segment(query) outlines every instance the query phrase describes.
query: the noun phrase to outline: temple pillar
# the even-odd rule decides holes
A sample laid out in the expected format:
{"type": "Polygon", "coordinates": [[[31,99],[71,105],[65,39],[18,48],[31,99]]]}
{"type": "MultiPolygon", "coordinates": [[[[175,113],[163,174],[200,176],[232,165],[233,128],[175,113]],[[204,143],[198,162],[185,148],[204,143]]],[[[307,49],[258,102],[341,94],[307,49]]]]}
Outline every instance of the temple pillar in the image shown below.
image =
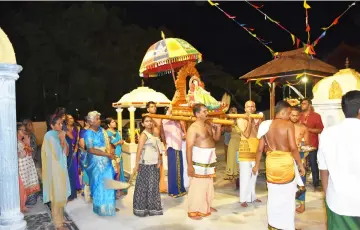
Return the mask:
{"type": "Polygon", "coordinates": [[[14,64],[0,64],[0,144],[1,148],[0,153],[0,230],[17,230],[26,229],[26,222],[23,218],[25,217],[20,211],[20,201],[18,175],[18,165],[17,142],[16,115],[16,105],[15,82],[19,77],[18,73],[22,70],[21,66],[14,64]]]}
{"type": "Polygon", "coordinates": [[[136,108],[132,106],[128,108],[128,109],[130,113],[130,143],[135,143],[135,112],[136,108]]]}
{"type": "Polygon", "coordinates": [[[116,109],[117,115],[117,119],[118,131],[120,132],[121,138],[123,138],[122,131],[122,113],[123,109],[119,108],[116,109]]]}

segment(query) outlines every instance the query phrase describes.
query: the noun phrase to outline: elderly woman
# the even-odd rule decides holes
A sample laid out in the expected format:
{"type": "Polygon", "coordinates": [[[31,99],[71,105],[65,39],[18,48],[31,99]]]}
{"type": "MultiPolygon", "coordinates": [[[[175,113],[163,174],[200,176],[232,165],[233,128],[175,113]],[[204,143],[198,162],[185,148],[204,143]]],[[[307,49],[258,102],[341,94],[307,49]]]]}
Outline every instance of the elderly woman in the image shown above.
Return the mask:
{"type": "Polygon", "coordinates": [[[115,172],[111,162],[114,156],[109,150],[110,148],[110,144],[108,136],[105,130],[99,126],[101,125],[100,114],[96,111],[88,112],[88,122],[90,126],[84,136],[84,140],[88,155],[86,171],[89,177],[90,189],[93,201],[93,211],[100,216],[114,216],[117,210],[116,207],[116,202],[115,191],[111,189],[107,189],[105,186],[105,180],[111,180],[115,177],[115,172]]]}

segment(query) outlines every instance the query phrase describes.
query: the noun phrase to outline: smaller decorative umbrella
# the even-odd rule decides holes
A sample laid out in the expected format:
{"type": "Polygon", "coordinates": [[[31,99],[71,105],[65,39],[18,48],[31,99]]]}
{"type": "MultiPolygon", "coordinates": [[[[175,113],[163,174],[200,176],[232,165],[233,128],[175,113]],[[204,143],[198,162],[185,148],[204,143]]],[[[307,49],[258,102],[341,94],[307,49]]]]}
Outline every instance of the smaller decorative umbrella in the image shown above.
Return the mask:
{"type": "Polygon", "coordinates": [[[164,38],[164,39],[157,42],[150,47],[146,53],[141,64],[139,72],[141,77],[155,77],[166,74],[172,73],[174,69],[177,69],[185,65],[189,61],[198,63],[202,61],[202,54],[191,45],[187,42],[181,39],[177,38],[164,38]]]}

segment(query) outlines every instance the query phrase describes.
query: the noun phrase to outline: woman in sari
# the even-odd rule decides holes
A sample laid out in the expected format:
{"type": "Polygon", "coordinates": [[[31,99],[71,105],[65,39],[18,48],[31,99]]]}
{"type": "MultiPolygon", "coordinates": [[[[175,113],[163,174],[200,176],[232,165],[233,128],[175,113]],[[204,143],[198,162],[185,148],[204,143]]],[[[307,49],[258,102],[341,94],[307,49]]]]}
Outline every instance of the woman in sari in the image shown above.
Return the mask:
{"type": "Polygon", "coordinates": [[[89,178],[87,174],[86,170],[88,163],[88,155],[86,149],[85,142],[84,138],[85,134],[89,127],[89,125],[87,121],[87,117],[85,117],[84,122],[85,126],[80,130],[79,139],[79,157],[80,161],[79,164],[81,168],[82,178],[83,195],[85,199],[86,203],[91,201],[91,196],[89,184],[89,178]]]}
{"type": "MultiPolygon", "coordinates": [[[[28,208],[27,210],[26,203],[27,197],[24,185],[20,175],[20,173],[18,173],[19,188],[20,202],[20,210],[23,214],[24,213],[28,212],[28,208]]],[[[27,154],[26,153],[23,148],[20,148],[20,151],[18,151],[18,159],[22,159],[26,157],[27,154]]],[[[22,135],[19,133],[23,132],[23,130],[24,126],[21,124],[19,124],[17,125],[18,135],[22,135]]]]}
{"type": "MultiPolygon", "coordinates": [[[[107,128],[107,133],[110,140],[110,142],[115,149],[115,158],[113,161],[114,168],[116,173],[116,180],[123,182],[126,182],[123,165],[123,159],[121,155],[122,151],[122,145],[124,142],[121,137],[120,132],[116,129],[117,125],[116,121],[112,118],[106,118],[105,120],[105,124],[107,128]]],[[[123,190],[122,192],[124,195],[127,194],[127,190],[123,190]]],[[[120,195],[122,195],[120,190],[120,195]]]]}
{"type": "MultiPolygon", "coordinates": [[[[230,139],[228,147],[227,156],[227,163],[225,175],[226,173],[226,175],[224,179],[227,180],[232,180],[237,179],[239,175],[237,153],[239,148],[241,137],[241,131],[239,127],[235,124],[236,125],[232,125],[229,129],[230,133],[231,131],[230,139]]],[[[235,107],[231,107],[229,111],[230,114],[235,114],[237,113],[237,109],[235,107]]]]}
{"type": "Polygon", "coordinates": [[[114,216],[118,210],[116,207],[115,191],[111,189],[107,189],[105,186],[105,180],[113,180],[115,173],[111,161],[113,159],[114,155],[109,151],[110,145],[109,139],[105,130],[99,126],[101,125],[100,114],[96,111],[88,112],[88,121],[90,125],[89,129],[85,132],[84,139],[88,155],[87,158],[88,164],[86,168],[86,171],[89,177],[90,190],[93,201],[93,212],[100,216],[114,216]]]}
{"type": "Polygon", "coordinates": [[[153,128],[152,119],[148,116],[144,116],[142,119],[142,125],[145,129],[140,136],[136,156],[136,164],[133,173],[138,172],[133,199],[133,214],[140,217],[159,215],[163,215],[159,186],[160,176],[160,158],[159,145],[161,144],[160,139],[153,135],[153,128]]]}
{"type": "Polygon", "coordinates": [[[68,175],[69,175],[71,190],[71,194],[69,198],[69,201],[73,201],[72,200],[77,198],[77,190],[81,190],[80,181],[79,182],[78,162],[77,153],[78,149],[79,135],[79,128],[74,125],[74,119],[71,115],[67,114],[66,117],[66,121],[65,119],[66,126],[64,130],[66,133],[66,139],[67,143],[69,146],[69,153],[67,157],[68,175]]]}
{"type": "Polygon", "coordinates": [[[52,130],[47,132],[45,135],[41,150],[42,162],[43,194],[43,202],[46,203],[51,202],[51,211],[54,224],[58,230],[66,230],[63,224],[68,223],[64,219],[64,210],[67,200],[71,193],[71,191],[67,167],[67,156],[69,147],[68,146],[65,139],[65,133],[62,129],[62,120],[60,116],[53,115],[50,119],[49,123],[52,130]]]}
{"type": "Polygon", "coordinates": [[[34,205],[37,201],[37,194],[40,190],[40,186],[36,169],[32,156],[30,144],[30,137],[26,133],[25,127],[22,123],[17,126],[18,151],[18,155],[20,156],[18,160],[19,164],[19,173],[24,186],[25,191],[29,205],[34,205]]]}

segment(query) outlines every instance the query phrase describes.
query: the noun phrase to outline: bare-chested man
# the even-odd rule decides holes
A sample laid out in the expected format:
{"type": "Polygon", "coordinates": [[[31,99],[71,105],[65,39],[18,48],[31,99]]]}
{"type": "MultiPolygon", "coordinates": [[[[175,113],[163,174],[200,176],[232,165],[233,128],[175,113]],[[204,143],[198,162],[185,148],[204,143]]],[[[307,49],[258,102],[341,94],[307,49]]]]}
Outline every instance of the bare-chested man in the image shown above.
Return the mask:
{"type": "MultiPolygon", "coordinates": [[[[239,162],[240,174],[239,181],[240,187],[239,191],[240,201],[242,207],[247,207],[249,202],[261,202],[256,196],[255,190],[256,184],[257,174],[253,175],[251,172],[253,167],[255,166],[256,152],[258,147],[259,141],[257,138],[257,135],[260,122],[258,119],[254,120],[250,116],[246,119],[238,119],[237,124],[241,131],[241,137],[239,149],[239,162]]],[[[251,101],[247,101],[245,104],[245,111],[248,115],[256,113],[256,107],[255,102],[251,101]]]]}
{"type": "Polygon", "coordinates": [[[190,185],[188,191],[188,216],[193,219],[198,220],[211,214],[211,212],[216,212],[216,209],[211,207],[214,196],[213,178],[215,177],[215,165],[216,161],[215,142],[220,139],[221,131],[221,125],[214,125],[212,126],[206,122],[208,111],[204,104],[195,104],[193,107],[193,112],[196,117],[196,121],[187,129],[186,143],[188,170],[188,174],[190,178],[190,185]]]}
{"type": "MultiPolygon", "coordinates": [[[[153,135],[159,137],[162,142],[165,143],[165,138],[162,125],[162,119],[156,118],[152,118],[153,122],[153,135]]],[[[161,152],[160,157],[160,163],[161,161],[160,168],[160,186],[159,184],[160,192],[163,193],[167,193],[168,189],[167,187],[168,187],[165,181],[165,175],[163,165],[162,156],[162,152],[166,151],[165,150],[165,147],[164,149],[159,152],[161,152]]],[[[152,101],[148,101],[146,105],[147,111],[148,113],[155,114],[157,110],[156,103],[152,101]]]]}
{"type": "MultiPolygon", "coordinates": [[[[300,110],[301,109],[297,107],[293,107],[291,111],[290,117],[290,121],[294,124],[295,132],[295,139],[300,155],[303,165],[305,162],[305,152],[301,151],[301,146],[306,146],[310,143],[309,142],[308,136],[309,138],[307,127],[299,122],[300,110]]],[[[296,195],[296,200],[300,205],[297,209],[296,207],[296,212],[301,213],[305,212],[305,195],[306,191],[305,187],[306,181],[306,175],[302,176],[301,177],[298,173],[296,169],[295,171],[299,187],[299,189],[296,195]]]]}
{"type": "Polygon", "coordinates": [[[305,170],[301,160],[295,138],[295,129],[293,123],[289,121],[289,118],[291,107],[289,103],[285,101],[281,101],[276,104],[275,111],[276,115],[274,120],[268,120],[261,123],[258,131],[259,145],[256,158],[256,164],[252,170],[255,175],[258,171],[262,154],[266,146],[267,153],[266,162],[266,172],[268,191],[267,211],[269,228],[274,229],[282,229],[291,230],[295,229],[295,204],[294,199],[297,188],[295,177],[295,171],[294,158],[300,171],[301,176],[305,175],[305,170]]]}

